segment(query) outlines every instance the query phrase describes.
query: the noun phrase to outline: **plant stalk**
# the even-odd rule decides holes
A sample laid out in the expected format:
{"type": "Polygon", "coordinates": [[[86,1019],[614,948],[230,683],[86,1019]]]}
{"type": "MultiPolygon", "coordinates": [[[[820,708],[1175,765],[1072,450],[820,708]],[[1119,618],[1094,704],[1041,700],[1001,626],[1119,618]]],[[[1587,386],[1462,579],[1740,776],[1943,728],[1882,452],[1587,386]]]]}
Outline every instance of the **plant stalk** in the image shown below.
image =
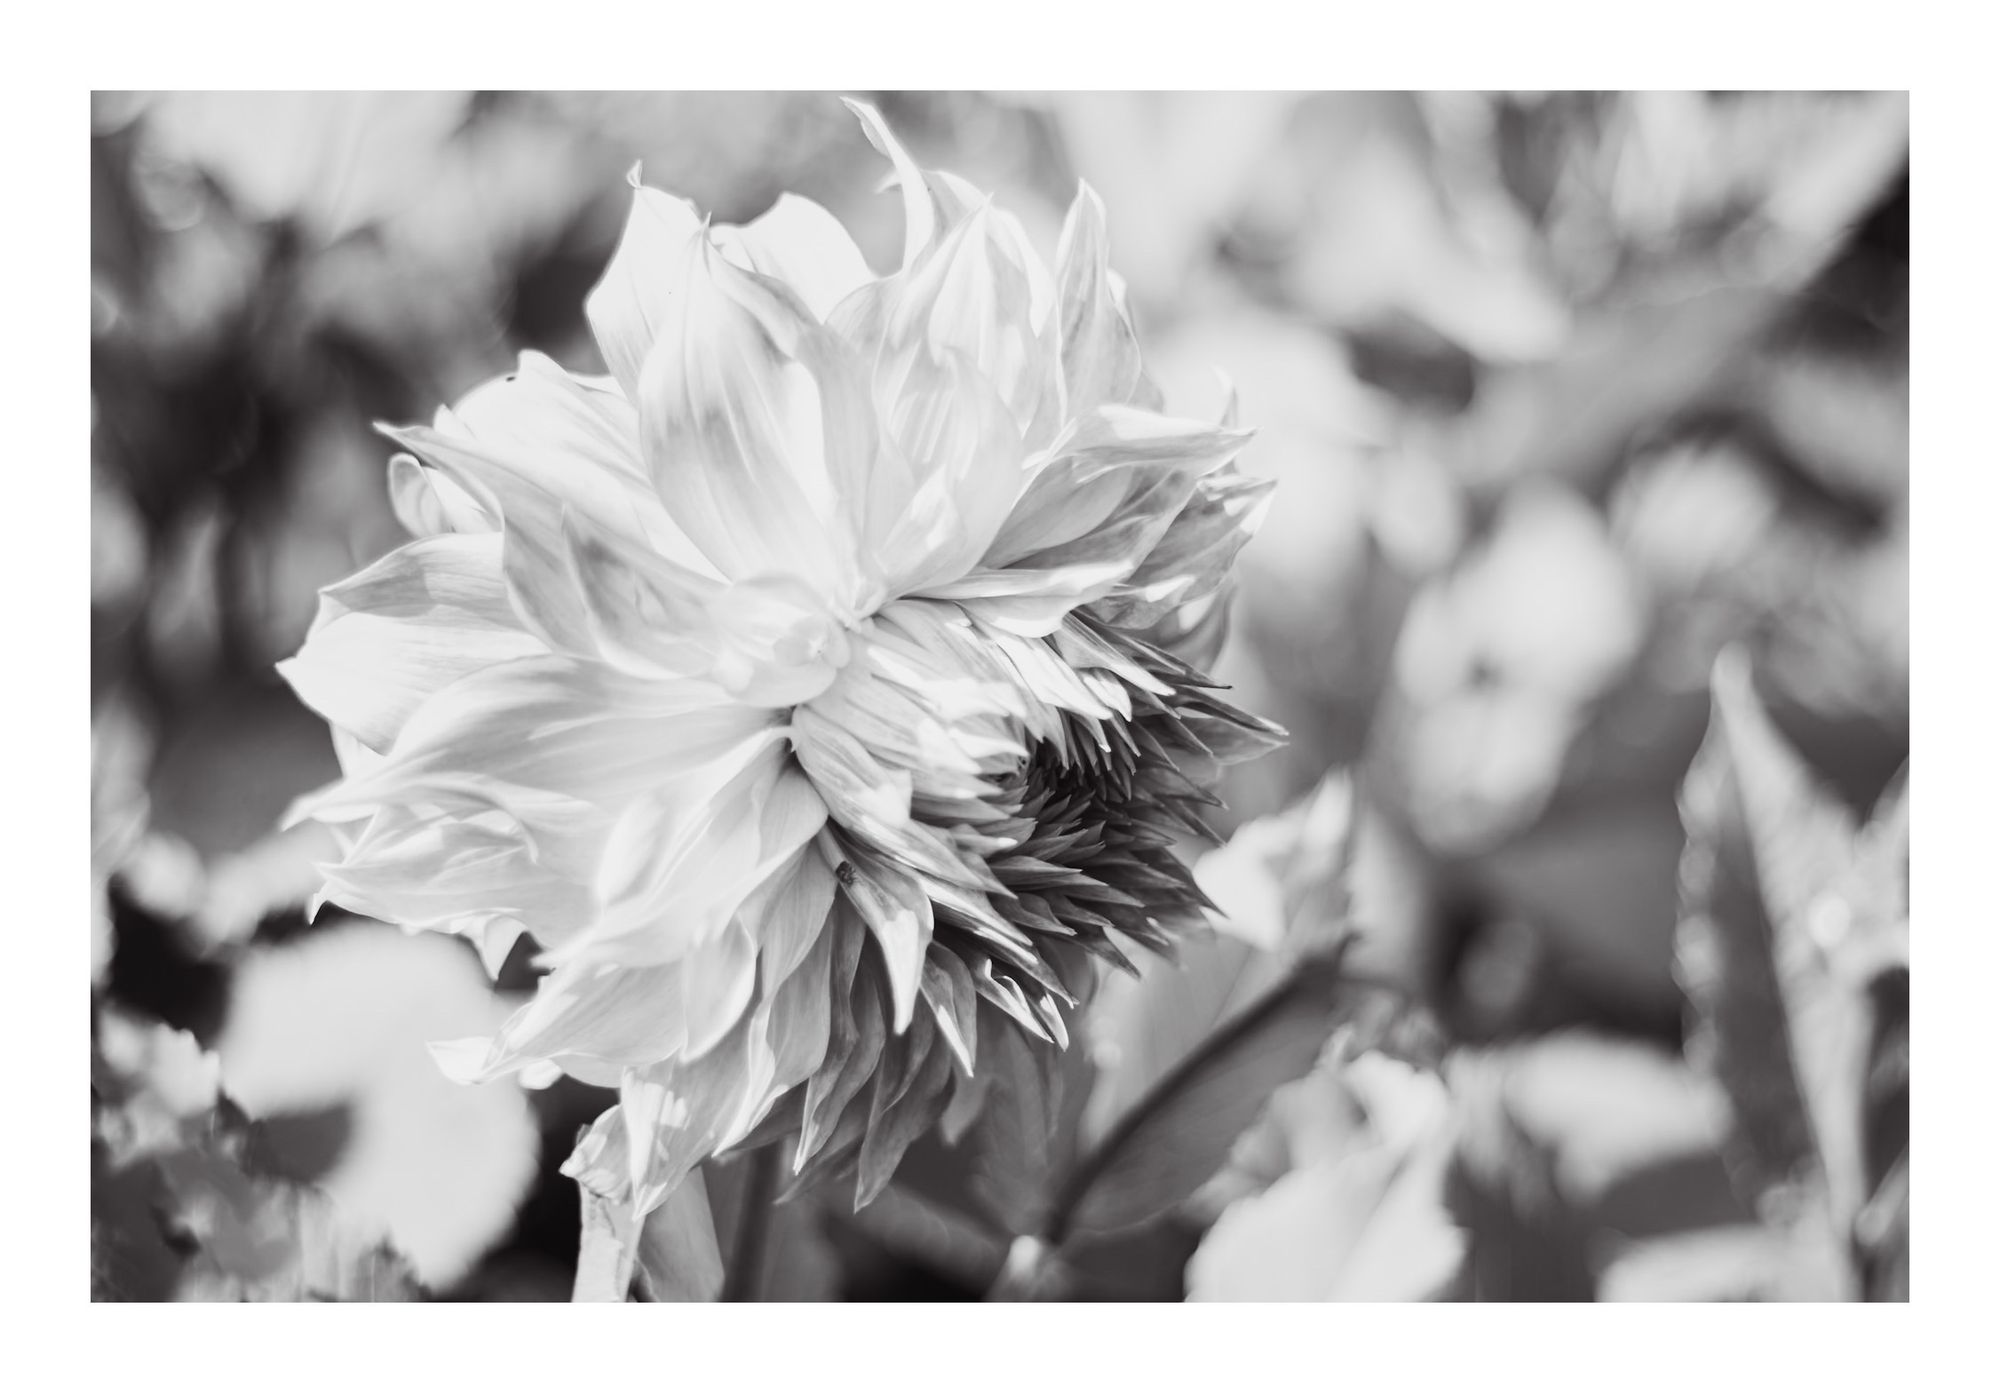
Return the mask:
{"type": "Polygon", "coordinates": [[[749,1302],[761,1299],[762,1279],[781,1163],[780,1146],[771,1143],[755,1150],[745,1160],[747,1171],[720,1298],[724,1302],[749,1302]]]}

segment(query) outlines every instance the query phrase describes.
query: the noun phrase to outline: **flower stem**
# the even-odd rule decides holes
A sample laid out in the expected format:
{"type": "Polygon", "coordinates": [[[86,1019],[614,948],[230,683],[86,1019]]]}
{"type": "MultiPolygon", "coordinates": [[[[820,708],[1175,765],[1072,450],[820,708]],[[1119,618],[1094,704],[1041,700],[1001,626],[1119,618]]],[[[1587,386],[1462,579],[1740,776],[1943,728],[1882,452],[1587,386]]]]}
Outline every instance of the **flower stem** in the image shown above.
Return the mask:
{"type": "Polygon", "coordinates": [[[752,1152],[746,1160],[746,1174],[720,1300],[728,1303],[760,1300],[764,1262],[780,1166],[779,1145],[770,1143],[752,1152]]]}

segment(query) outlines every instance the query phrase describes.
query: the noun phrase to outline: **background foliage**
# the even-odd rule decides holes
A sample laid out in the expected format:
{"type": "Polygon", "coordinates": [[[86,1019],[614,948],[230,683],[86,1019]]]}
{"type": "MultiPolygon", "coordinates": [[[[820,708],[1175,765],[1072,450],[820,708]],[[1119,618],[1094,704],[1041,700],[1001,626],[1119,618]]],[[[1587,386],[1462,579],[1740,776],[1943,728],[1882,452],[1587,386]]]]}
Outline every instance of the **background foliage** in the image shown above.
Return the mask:
{"type": "MultiPolygon", "coordinates": [[[[1907,1296],[1908,129],[1900,95],[1505,94],[882,94],[880,107],[919,158],[992,188],[1048,249],[1077,176],[1101,190],[1148,356],[1175,410],[1211,414],[1232,380],[1257,437],[1241,464],[1281,484],[1243,571],[1221,675],[1294,738],[1227,789],[1234,840],[1200,869],[1229,922],[1170,964],[1107,983],[1054,1072],[1010,1060],[971,1131],[922,1143],[884,1198],[862,1214],[810,1193],[777,1208],[759,1270],[731,1273],[732,1296],[848,1297],[1660,1299],[1907,1296]]],[[[594,370],[580,303],[617,239],[628,166],[736,222],[791,188],[829,205],[880,268],[900,242],[899,211],[859,130],[827,95],[447,94],[100,94],[92,107],[93,1274],[98,1298],[566,1299],[584,1218],[556,1166],[605,1099],[584,1086],[458,1088],[435,1075],[422,1042],[483,1031],[533,986],[525,962],[507,963],[496,992],[463,946],[334,915],[306,923],[317,831],[273,832],[285,803],[336,772],[323,729],[270,671],[304,634],[317,590],[398,543],[372,420],[416,421],[532,348],[594,370]]],[[[746,1162],[706,1167],[708,1208],[648,1228],[642,1295],[713,1295],[738,1228],[746,1162]]]]}

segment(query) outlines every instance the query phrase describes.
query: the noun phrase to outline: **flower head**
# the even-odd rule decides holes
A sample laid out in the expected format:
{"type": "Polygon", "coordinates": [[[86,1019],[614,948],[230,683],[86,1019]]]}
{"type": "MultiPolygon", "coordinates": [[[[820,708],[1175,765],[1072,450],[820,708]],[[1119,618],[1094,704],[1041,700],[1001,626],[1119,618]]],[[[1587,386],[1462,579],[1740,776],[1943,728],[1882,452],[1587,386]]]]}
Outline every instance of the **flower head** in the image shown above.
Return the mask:
{"type": "Polygon", "coordinates": [[[1243,431],[1160,414],[1106,250],[1101,205],[1085,187],[1070,210],[1051,277],[1015,220],[955,175],[919,170],[871,110],[855,109],[895,168],[908,224],[901,269],[878,278],[831,214],[791,195],[744,227],[712,227],[686,202],[638,184],[623,239],[586,309],[611,375],[581,378],[534,354],[424,427],[392,431],[391,496],[416,540],[325,593],[319,618],[285,676],[333,726],[345,777],[300,807],[341,832],[346,854],[327,869],[325,896],[361,913],[474,938],[494,968],[525,931],[550,969],[533,999],[492,1038],[440,1048],[464,1077],[571,1075],[621,1090],[570,1162],[579,1180],[643,1213],[711,1153],[749,1141],[791,1136],[796,1171],[854,1170],[863,1202],[975,1074],[983,1035],[1011,1028],[1058,1048],[1099,958],[1122,962],[1118,937],[1164,951],[1205,905],[1171,844],[1197,834],[1217,766],[1270,748],[1276,728],[1227,706],[1186,657],[1214,644],[1226,570],[1257,519],[1265,488],[1233,468],[1243,431]]]}

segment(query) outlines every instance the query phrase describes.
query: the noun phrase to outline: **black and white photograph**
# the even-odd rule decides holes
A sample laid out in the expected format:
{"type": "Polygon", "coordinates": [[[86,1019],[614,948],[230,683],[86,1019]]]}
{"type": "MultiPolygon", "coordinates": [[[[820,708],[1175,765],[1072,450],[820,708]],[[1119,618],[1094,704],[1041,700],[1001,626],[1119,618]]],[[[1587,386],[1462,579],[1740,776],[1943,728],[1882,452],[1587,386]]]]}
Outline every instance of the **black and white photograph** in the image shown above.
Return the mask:
{"type": "MultiPolygon", "coordinates": [[[[90,1303],[1910,1303],[1911,109],[1903,90],[182,90],[88,94],[90,1303]]],[[[969,1326],[1018,1387],[1077,1387],[1002,1315],[969,1326]]],[[[648,1338],[698,1346],[720,1315],[626,1316],[648,1338]]],[[[31,933],[82,949],[72,890],[31,933]]]]}

